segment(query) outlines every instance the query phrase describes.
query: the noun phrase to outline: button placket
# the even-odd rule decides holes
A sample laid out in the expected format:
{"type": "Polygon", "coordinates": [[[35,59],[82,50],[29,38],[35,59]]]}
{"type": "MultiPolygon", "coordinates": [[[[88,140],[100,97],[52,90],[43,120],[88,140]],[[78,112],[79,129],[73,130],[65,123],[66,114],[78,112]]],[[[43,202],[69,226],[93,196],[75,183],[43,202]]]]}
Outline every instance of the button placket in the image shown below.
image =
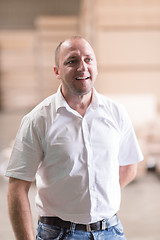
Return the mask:
{"type": "Polygon", "coordinates": [[[94,169],[93,162],[93,155],[92,148],[90,142],[90,135],[87,122],[85,119],[86,118],[83,118],[82,123],[83,138],[86,150],[87,156],[87,160],[86,158],[87,162],[88,171],[89,183],[89,190],[92,191],[94,190],[94,171],[93,167],[94,169]]]}

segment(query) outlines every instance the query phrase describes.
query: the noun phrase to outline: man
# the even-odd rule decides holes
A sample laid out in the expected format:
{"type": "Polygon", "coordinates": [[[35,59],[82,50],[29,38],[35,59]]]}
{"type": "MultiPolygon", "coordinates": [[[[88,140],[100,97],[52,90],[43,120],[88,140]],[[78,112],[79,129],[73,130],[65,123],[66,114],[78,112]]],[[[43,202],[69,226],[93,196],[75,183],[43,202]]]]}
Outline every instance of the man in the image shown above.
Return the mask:
{"type": "Polygon", "coordinates": [[[76,36],[66,40],[57,47],[55,55],[55,64],[54,71],[61,84],[56,94],[47,98],[28,114],[24,117],[16,138],[15,143],[6,175],[10,177],[8,195],[9,213],[15,235],[17,240],[33,240],[34,236],[32,228],[31,212],[28,197],[28,192],[36,174],[37,193],[36,201],[39,217],[38,231],[36,239],[41,240],[54,239],[79,240],[96,239],[100,240],[125,239],[122,226],[116,214],[118,212],[120,203],[120,189],[132,181],[136,174],[137,163],[142,160],[142,154],[140,150],[130,121],[123,107],[104,96],[97,93],[93,86],[97,76],[97,67],[96,58],[93,50],[89,43],[84,39],[76,36]]]}

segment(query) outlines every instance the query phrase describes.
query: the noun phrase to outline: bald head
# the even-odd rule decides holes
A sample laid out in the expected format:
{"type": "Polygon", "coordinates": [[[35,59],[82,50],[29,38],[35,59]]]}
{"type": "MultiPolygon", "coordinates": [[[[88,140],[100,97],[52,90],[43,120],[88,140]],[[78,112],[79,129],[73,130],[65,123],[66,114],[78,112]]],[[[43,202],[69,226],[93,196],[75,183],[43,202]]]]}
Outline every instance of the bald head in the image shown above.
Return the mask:
{"type": "Polygon", "coordinates": [[[85,41],[89,44],[83,37],[79,36],[73,36],[61,42],[60,43],[57,47],[55,51],[55,66],[58,67],[59,65],[59,56],[61,49],[63,45],[63,44],[67,44],[67,42],[69,42],[73,40],[81,40],[81,39],[85,41]]]}
{"type": "Polygon", "coordinates": [[[93,49],[89,43],[84,38],[75,36],[65,40],[59,44],[56,50],[55,55],[55,61],[54,72],[57,79],[61,81],[62,86],[61,90],[66,99],[69,99],[72,95],[72,98],[82,96],[89,94],[90,95],[95,81],[98,73],[96,57],[93,49]]]}

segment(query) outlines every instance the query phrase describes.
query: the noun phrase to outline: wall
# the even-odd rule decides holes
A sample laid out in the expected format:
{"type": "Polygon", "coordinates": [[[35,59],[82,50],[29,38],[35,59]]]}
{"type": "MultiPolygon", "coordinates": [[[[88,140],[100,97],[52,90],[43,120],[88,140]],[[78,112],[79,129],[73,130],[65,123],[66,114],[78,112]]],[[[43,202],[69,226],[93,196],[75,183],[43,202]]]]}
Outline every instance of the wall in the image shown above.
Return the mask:
{"type": "Polygon", "coordinates": [[[39,17],[36,22],[36,47],[37,51],[35,55],[36,56],[37,72],[37,81],[39,85],[39,100],[41,100],[49,95],[50,95],[56,92],[58,87],[60,83],[56,78],[53,70],[54,62],[54,52],[59,43],[70,36],[79,34],[79,24],[78,17],[76,16],[58,16],[56,17],[39,17]]]}
{"type": "Polygon", "coordinates": [[[25,108],[29,108],[34,105],[37,99],[37,87],[36,78],[35,59],[34,52],[35,36],[35,32],[30,30],[31,31],[8,31],[2,30],[4,31],[0,31],[0,77],[1,109],[6,110],[13,111],[18,110],[22,110],[25,108]]]}
{"type": "Polygon", "coordinates": [[[6,0],[2,0],[0,10],[0,106],[2,110],[9,111],[28,111],[47,96],[55,92],[59,84],[56,80],[53,73],[54,57],[54,51],[59,42],[71,35],[77,34],[78,28],[77,16],[79,11],[80,0],[67,0],[67,5],[65,0],[56,0],[52,1],[48,0],[44,1],[42,0],[26,1],[14,0],[16,1],[6,0]]]}
{"type": "Polygon", "coordinates": [[[66,0],[33,0],[26,0],[28,1],[22,0],[1,0],[0,3],[0,29],[7,30],[5,29],[11,30],[15,29],[28,30],[34,29],[34,22],[36,18],[43,15],[44,16],[52,16],[67,15],[65,16],[72,15],[77,15],[79,12],[80,4],[80,0],[67,0],[67,4],[66,5],[66,0]]]}
{"type": "Polygon", "coordinates": [[[123,0],[119,1],[115,0],[95,0],[95,18],[94,25],[96,29],[95,41],[96,51],[98,59],[99,71],[99,78],[96,85],[99,91],[104,93],[131,94],[154,94],[158,99],[160,105],[160,89],[159,85],[160,75],[160,1],[154,0],[130,0],[132,1],[123,0]]]}
{"type": "Polygon", "coordinates": [[[75,16],[64,16],[50,17],[46,16],[37,18],[35,22],[36,30],[10,31],[4,30],[0,31],[0,44],[1,48],[0,55],[1,80],[0,84],[1,94],[1,110],[14,111],[29,110],[46,97],[56,91],[60,83],[56,79],[53,71],[54,61],[54,51],[59,42],[72,35],[76,35],[78,32],[78,18],[75,16]]]}
{"type": "MultiPolygon", "coordinates": [[[[32,108],[36,103],[56,90],[59,83],[55,79],[53,71],[54,57],[54,50],[59,41],[70,35],[81,34],[91,42],[96,52],[98,63],[99,75],[96,84],[97,90],[104,94],[127,94],[152,95],[158,99],[158,106],[160,106],[160,89],[159,85],[160,73],[160,1],[156,0],[82,0],[80,5],[76,5],[80,2],[74,0],[74,5],[71,0],[65,5],[66,1],[54,1],[55,4],[53,9],[57,14],[61,12],[60,16],[48,16],[38,15],[33,21],[31,29],[15,29],[16,24],[12,30],[0,29],[0,95],[2,109],[9,110],[18,110],[28,108],[32,108]],[[63,11],[69,13],[69,2],[73,4],[71,7],[71,16],[62,15],[63,11]],[[75,12],[73,16],[73,8],[75,12]]],[[[30,4],[30,8],[23,4],[23,14],[27,11],[37,13],[36,6],[40,9],[41,14],[43,10],[49,9],[47,5],[43,6],[41,0],[39,6],[29,0],[26,4],[30,4]]],[[[9,0],[3,0],[1,4],[10,7],[7,11],[14,12],[19,0],[15,0],[15,8],[9,0]]],[[[3,7],[4,13],[6,9],[3,7]]],[[[6,14],[2,14],[2,18],[6,14]]],[[[8,23],[6,21],[6,29],[8,23]]],[[[19,8],[22,7],[20,3],[19,8]]]]}

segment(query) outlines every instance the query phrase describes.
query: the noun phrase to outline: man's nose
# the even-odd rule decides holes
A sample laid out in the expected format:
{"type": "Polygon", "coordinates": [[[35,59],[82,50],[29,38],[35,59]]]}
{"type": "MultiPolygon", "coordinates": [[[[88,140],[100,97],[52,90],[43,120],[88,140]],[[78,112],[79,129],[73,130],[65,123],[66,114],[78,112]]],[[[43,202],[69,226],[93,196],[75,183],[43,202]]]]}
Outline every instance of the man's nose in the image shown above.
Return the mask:
{"type": "Polygon", "coordinates": [[[86,65],[85,61],[81,60],[79,63],[77,70],[78,71],[80,71],[81,72],[86,70],[86,65]]]}

